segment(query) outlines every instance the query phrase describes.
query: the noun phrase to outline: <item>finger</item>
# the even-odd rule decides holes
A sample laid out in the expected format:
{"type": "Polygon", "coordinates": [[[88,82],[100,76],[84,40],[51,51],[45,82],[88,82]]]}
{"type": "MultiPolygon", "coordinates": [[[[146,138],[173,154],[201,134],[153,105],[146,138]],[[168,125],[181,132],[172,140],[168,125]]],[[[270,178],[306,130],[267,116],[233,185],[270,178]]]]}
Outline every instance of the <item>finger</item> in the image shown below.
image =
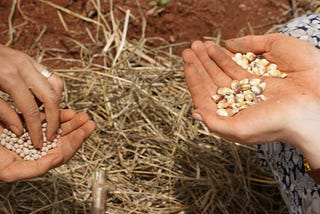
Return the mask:
{"type": "Polygon", "coordinates": [[[199,41],[194,41],[191,47],[192,49],[196,54],[200,61],[202,69],[204,69],[209,75],[212,79],[216,85],[220,87],[230,85],[232,79],[225,74],[209,56],[207,52],[207,48],[205,44],[199,41]]]}
{"type": "MultiPolygon", "coordinates": [[[[233,57],[234,55],[234,54],[225,48],[221,46],[219,46],[224,52],[226,54],[230,57],[233,57]]],[[[205,45],[207,49],[211,47],[211,46],[215,46],[217,45],[213,42],[211,41],[207,41],[206,40],[205,45]]]]}
{"type": "MultiPolygon", "coordinates": [[[[74,118],[76,114],[76,111],[75,111],[71,109],[64,109],[60,110],[60,123],[63,123],[68,121],[74,118]]],[[[40,119],[42,122],[45,121],[46,117],[44,113],[40,112],[40,119]]]]}
{"type": "Polygon", "coordinates": [[[202,66],[200,62],[194,52],[190,49],[185,49],[182,54],[185,62],[184,69],[186,82],[192,97],[193,102],[196,107],[200,107],[208,103],[212,103],[212,101],[211,96],[215,94],[217,89],[217,87],[213,82],[207,72],[203,70],[202,66]]]}
{"type": "Polygon", "coordinates": [[[9,127],[11,131],[12,131],[17,135],[21,135],[23,132],[23,126],[21,121],[18,115],[6,102],[1,99],[0,100],[0,120],[3,126],[4,125],[6,126],[4,127],[9,127]]]}
{"type": "Polygon", "coordinates": [[[61,134],[62,136],[66,135],[71,132],[77,129],[87,122],[89,119],[88,115],[84,112],[81,112],[73,117],[70,121],[65,122],[61,124],[62,133],[61,134]]]}
{"type": "Polygon", "coordinates": [[[54,163],[54,167],[60,166],[61,165],[65,163],[73,157],[75,153],[76,153],[83,143],[92,133],[96,127],[96,124],[92,121],[90,120],[86,122],[81,126],[74,130],[70,133],[67,134],[69,135],[64,136],[59,140],[57,149],[56,149],[49,151],[48,155],[53,155],[60,156],[60,158],[56,158],[54,163]]]}
{"type": "Polygon", "coordinates": [[[32,67],[32,61],[30,61],[31,65],[28,66],[28,70],[24,69],[21,70],[21,75],[31,90],[34,94],[44,105],[47,124],[48,122],[46,133],[47,138],[50,140],[54,139],[56,132],[59,127],[59,110],[60,96],[55,90],[49,83],[47,79],[43,76],[41,74],[33,65],[32,67]]]}
{"type": "MultiPolygon", "coordinates": [[[[59,127],[59,122],[60,124],[59,117],[59,107],[60,97],[58,97],[58,95],[53,92],[52,97],[48,96],[44,99],[41,98],[41,96],[40,96],[40,100],[43,102],[44,106],[44,112],[45,110],[47,124],[46,135],[49,140],[53,140],[56,135],[57,130],[59,127]]],[[[37,93],[38,92],[34,93],[37,94],[37,93]]],[[[39,95],[40,94],[36,95],[39,96],[39,95]]]]}
{"type": "Polygon", "coordinates": [[[69,109],[64,109],[60,111],[60,122],[62,123],[66,122],[70,120],[76,116],[76,111],[69,109]]]}
{"type": "Polygon", "coordinates": [[[222,71],[232,79],[242,79],[247,78],[251,76],[248,72],[241,68],[223,49],[216,45],[213,45],[208,48],[208,54],[211,58],[219,67],[222,71]]]}
{"type": "MultiPolygon", "coordinates": [[[[63,81],[56,75],[54,73],[47,79],[42,76],[40,72],[47,68],[40,64],[35,61],[29,56],[29,60],[34,67],[36,71],[37,77],[46,81],[37,82],[33,88],[34,92],[40,100],[44,105],[46,115],[46,119],[48,124],[46,135],[50,141],[55,137],[57,130],[59,126],[59,104],[63,89],[63,81]]],[[[32,81],[29,83],[33,84],[36,82],[32,81]]]]}
{"type": "Polygon", "coordinates": [[[28,130],[30,135],[31,140],[35,148],[41,148],[43,140],[42,133],[41,123],[40,118],[40,112],[33,96],[24,82],[18,74],[17,76],[13,77],[11,82],[10,79],[7,83],[8,88],[6,89],[11,96],[18,108],[21,112],[25,121],[28,130]]]}
{"type": "MultiPolygon", "coordinates": [[[[62,79],[59,77],[54,73],[47,79],[47,80],[54,89],[59,96],[63,95],[62,94],[63,88],[63,84],[64,86],[62,79]]],[[[36,69],[36,70],[40,72],[46,68],[45,66],[39,63],[38,63],[31,58],[30,59],[30,60],[33,65],[36,69]]]]}
{"type": "Polygon", "coordinates": [[[69,160],[75,153],[80,147],[85,140],[90,136],[95,129],[96,128],[96,124],[93,121],[89,120],[79,128],[74,131],[67,137],[68,139],[68,143],[61,143],[61,145],[63,149],[64,158],[65,160],[69,160]]]}
{"type": "Polygon", "coordinates": [[[272,46],[273,42],[280,38],[284,36],[285,35],[279,34],[267,34],[265,35],[254,36],[252,35],[229,40],[227,40],[225,44],[228,50],[229,50],[235,53],[238,52],[243,53],[248,52],[252,52],[256,54],[261,54],[267,52],[269,52],[272,46]]]}
{"type": "Polygon", "coordinates": [[[64,87],[63,89],[64,84],[62,79],[55,74],[53,73],[48,79],[48,81],[52,87],[53,87],[60,97],[62,96],[62,94],[64,87]]]}

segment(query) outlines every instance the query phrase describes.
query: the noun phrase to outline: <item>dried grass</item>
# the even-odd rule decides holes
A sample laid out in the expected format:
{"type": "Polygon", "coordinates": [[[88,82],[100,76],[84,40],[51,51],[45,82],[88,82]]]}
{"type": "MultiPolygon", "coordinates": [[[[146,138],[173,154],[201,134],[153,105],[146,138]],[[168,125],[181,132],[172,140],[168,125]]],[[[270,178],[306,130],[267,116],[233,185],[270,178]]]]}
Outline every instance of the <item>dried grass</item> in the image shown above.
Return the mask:
{"type": "MultiPolygon", "coordinates": [[[[98,1],[91,0],[99,12],[97,20],[87,18],[45,0],[41,1],[54,7],[61,13],[68,13],[93,24],[100,33],[100,37],[88,31],[92,43],[86,45],[74,40],[79,52],[79,59],[71,58],[57,58],[53,49],[50,56],[43,56],[45,61],[56,60],[73,65],[68,69],[55,70],[65,81],[66,85],[63,106],[81,111],[86,111],[97,122],[97,130],[68,164],[53,170],[41,177],[9,184],[0,183],[0,213],[90,213],[92,189],[92,177],[95,172],[102,169],[106,171],[106,213],[287,213],[272,177],[256,160],[254,149],[225,141],[211,133],[202,124],[191,119],[192,103],[184,80],[182,60],[180,56],[171,55],[170,46],[157,48],[145,46],[147,39],[142,35],[140,41],[128,41],[125,36],[126,32],[126,24],[122,27],[112,12],[107,16],[102,16],[98,1]]],[[[295,16],[306,11],[295,7],[297,0],[289,11],[295,16]]],[[[315,11],[319,6],[319,1],[307,1],[311,11],[315,11]]],[[[217,35],[216,41],[221,40],[217,35]]]]}

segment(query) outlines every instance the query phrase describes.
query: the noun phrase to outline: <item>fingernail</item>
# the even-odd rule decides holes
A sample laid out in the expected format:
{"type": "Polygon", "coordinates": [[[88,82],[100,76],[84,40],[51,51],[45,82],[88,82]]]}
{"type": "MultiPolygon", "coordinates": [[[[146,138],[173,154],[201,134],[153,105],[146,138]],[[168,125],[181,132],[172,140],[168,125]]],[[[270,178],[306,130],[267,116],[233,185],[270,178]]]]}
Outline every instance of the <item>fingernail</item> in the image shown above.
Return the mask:
{"type": "Polygon", "coordinates": [[[56,136],[56,132],[54,132],[50,135],[48,134],[48,130],[46,133],[47,139],[51,141],[52,140],[54,140],[56,136]]]}
{"type": "Polygon", "coordinates": [[[40,144],[33,144],[36,149],[41,149],[43,145],[42,139],[39,143],[40,144]]]}
{"type": "Polygon", "coordinates": [[[192,115],[195,120],[202,121],[202,118],[200,114],[196,113],[192,115]]]}

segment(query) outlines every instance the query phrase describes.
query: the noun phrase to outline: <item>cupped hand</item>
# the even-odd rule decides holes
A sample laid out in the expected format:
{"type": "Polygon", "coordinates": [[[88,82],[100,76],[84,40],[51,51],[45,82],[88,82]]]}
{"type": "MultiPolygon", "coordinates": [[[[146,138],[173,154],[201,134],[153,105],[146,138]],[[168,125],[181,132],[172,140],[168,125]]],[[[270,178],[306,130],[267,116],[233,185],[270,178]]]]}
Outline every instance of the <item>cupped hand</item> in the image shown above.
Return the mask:
{"type": "Polygon", "coordinates": [[[88,116],[84,113],[80,113],[76,114],[76,112],[72,110],[62,110],[60,114],[61,127],[62,131],[61,136],[58,141],[58,146],[48,152],[48,154],[37,160],[23,160],[15,153],[0,146],[0,180],[2,181],[9,182],[41,176],[51,169],[55,168],[65,163],[73,157],[82,144],[93,132],[96,126],[94,122],[88,119],[88,116]]]}
{"type": "Polygon", "coordinates": [[[209,42],[205,43],[196,40],[189,49],[184,50],[183,54],[183,58],[185,62],[185,77],[195,108],[193,114],[194,118],[202,120],[207,125],[209,129],[228,140],[246,144],[251,144],[264,143],[274,141],[281,141],[289,143],[305,152],[307,147],[312,148],[312,146],[319,138],[317,129],[320,125],[320,99],[308,86],[304,80],[299,78],[297,79],[290,75],[286,79],[260,77],[266,84],[266,88],[264,94],[268,99],[243,110],[231,117],[223,117],[216,114],[217,107],[211,96],[215,94],[218,87],[230,87],[231,81],[235,79],[252,78],[257,78],[241,68],[232,60],[230,55],[222,48],[209,42]]]}
{"type": "Polygon", "coordinates": [[[268,35],[251,36],[253,35],[233,39],[226,41],[225,45],[228,50],[233,53],[239,52],[242,53],[251,52],[262,55],[271,62],[277,64],[280,70],[287,73],[292,79],[299,79],[309,86],[308,87],[319,95],[320,95],[320,50],[316,48],[311,44],[305,41],[282,34],[266,34],[268,35]]]}
{"type": "MultiPolygon", "coordinates": [[[[42,147],[42,141],[43,137],[41,131],[40,114],[36,99],[43,103],[48,125],[46,136],[50,141],[55,137],[57,129],[59,128],[59,106],[61,95],[63,88],[63,83],[61,79],[54,74],[48,79],[47,79],[39,72],[46,67],[36,62],[30,57],[22,52],[0,45],[0,88],[11,96],[15,104],[23,116],[24,121],[30,134],[33,145],[37,148],[42,147]]],[[[18,135],[22,134],[23,128],[22,122],[15,111],[4,101],[0,99],[0,121],[12,130],[16,134],[18,135]]]]}

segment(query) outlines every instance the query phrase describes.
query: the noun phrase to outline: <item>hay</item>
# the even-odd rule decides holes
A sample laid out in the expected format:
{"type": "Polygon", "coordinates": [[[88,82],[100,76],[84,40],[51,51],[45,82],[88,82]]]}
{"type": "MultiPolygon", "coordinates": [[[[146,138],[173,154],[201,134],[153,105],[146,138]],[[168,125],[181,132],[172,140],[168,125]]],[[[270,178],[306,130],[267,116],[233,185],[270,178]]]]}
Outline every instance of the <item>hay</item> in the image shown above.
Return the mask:
{"type": "MultiPolygon", "coordinates": [[[[78,58],[59,58],[60,50],[51,49],[50,55],[41,56],[44,61],[57,61],[71,65],[69,69],[54,70],[65,80],[65,92],[62,107],[70,108],[87,112],[97,124],[97,130],[86,142],[73,159],[67,164],[51,171],[44,176],[24,181],[15,182],[11,184],[0,183],[0,213],[90,213],[92,190],[92,175],[99,170],[104,170],[106,174],[106,213],[272,213],[287,213],[272,177],[256,160],[254,148],[224,141],[212,133],[202,124],[191,119],[192,102],[184,80],[182,57],[171,54],[170,46],[152,47],[145,45],[148,39],[142,35],[140,41],[128,41],[125,36],[126,32],[126,23],[123,27],[110,10],[108,15],[102,16],[98,1],[92,1],[98,12],[97,21],[87,18],[45,0],[41,0],[44,4],[49,4],[61,13],[68,13],[96,26],[97,34],[87,30],[91,43],[83,44],[78,41],[73,41],[79,54],[78,58]]],[[[314,9],[319,7],[315,0],[310,3],[314,9]]],[[[296,8],[292,14],[297,14],[300,10],[296,8]]],[[[127,22],[130,16],[127,11],[127,22]]],[[[218,36],[213,40],[220,41],[218,36]]]]}

